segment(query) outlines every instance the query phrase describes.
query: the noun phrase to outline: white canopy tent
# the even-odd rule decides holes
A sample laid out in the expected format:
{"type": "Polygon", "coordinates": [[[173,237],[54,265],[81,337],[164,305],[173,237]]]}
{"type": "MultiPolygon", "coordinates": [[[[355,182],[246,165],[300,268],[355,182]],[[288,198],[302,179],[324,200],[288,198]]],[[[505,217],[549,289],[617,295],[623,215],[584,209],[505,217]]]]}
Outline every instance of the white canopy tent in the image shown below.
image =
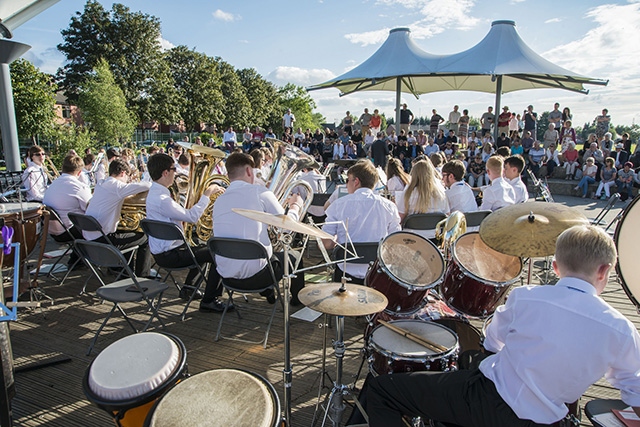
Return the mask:
{"type": "Polygon", "coordinates": [[[608,81],[586,77],[556,65],[543,58],[526,45],[515,30],[515,21],[494,21],[487,35],[477,44],[468,50],[450,55],[432,55],[420,49],[409,37],[410,29],[404,28],[393,29],[384,44],[368,59],[357,67],[342,75],[326,82],[306,88],[312,90],[334,87],[340,89],[343,95],[363,90],[396,90],[396,122],[399,122],[400,91],[412,93],[416,96],[425,93],[454,90],[480,91],[496,94],[495,113],[499,115],[501,94],[518,90],[542,88],[558,88],[588,94],[583,84],[606,85],[608,81]]]}

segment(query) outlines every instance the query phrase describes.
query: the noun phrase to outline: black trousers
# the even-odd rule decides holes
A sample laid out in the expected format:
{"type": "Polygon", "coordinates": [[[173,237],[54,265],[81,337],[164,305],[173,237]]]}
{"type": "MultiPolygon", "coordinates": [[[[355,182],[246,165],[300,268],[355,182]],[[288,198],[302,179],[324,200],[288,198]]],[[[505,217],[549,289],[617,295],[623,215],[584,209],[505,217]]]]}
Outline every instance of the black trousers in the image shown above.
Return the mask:
{"type": "Polygon", "coordinates": [[[492,381],[488,379],[477,369],[452,372],[419,372],[382,375],[372,379],[368,384],[366,408],[369,418],[369,427],[402,427],[402,416],[419,417],[459,426],[492,427],[530,427],[543,426],[532,421],[519,419],[510,407],[506,404],[497,391],[492,381]]]}
{"type": "MultiPolygon", "coordinates": [[[[150,275],[151,261],[151,255],[149,250],[147,236],[142,232],[115,232],[107,235],[112,244],[121,250],[127,249],[132,247],[138,245],[139,247],[135,256],[135,265],[130,265],[137,277],[147,277],[150,275]]],[[[104,243],[108,243],[104,237],[94,240],[97,242],[104,243]]]]}
{"type": "MultiPolygon", "coordinates": [[[[187,248],[183,243],[183,245],[168,251],[158,254],[154,254],[154,258],[156,262],[160,267],[175,268],[185,267],[192,264],[192,259],[187,248]]],[[[202,302],[208,303],[221,295],[222,289],[219,282],[220,277],[213,265],[209,270],[206,280],[206,285],[202,302]]],[[[202,267],[207,263],[212,263],[213,261],[211,254],[206,245],[191,247],[197,262],[202,267]]],[[[185,284],[190,286],[198,273],[198,268],[191,268],[185,280],[185,284]]]]}
{"type": "MultiPolygon", "coordinates": [[[[266,267],[251,277],[243,279],[224,279],[231,286],[237,286],[246,289],[261,289],[268,286],[273,282],[268,267],[266,267]]],[[[304,273],[301,273],[291,280],[290,292],[291,296],[291,304],[296,306],[301,304],[298,298],[298,294],[305,284],[304,273]]],[[[276,280],[280,280],[284,274],[284,252],[278,252],[272,255],[270,262],[273,268],[276,280]]],[[[289,258],[294,265],[300,257],[300,253],[291,251],[289,254],[289,258]]],[[[303,268],[303,264],[301,260],[299,268],[303,268]]]]}

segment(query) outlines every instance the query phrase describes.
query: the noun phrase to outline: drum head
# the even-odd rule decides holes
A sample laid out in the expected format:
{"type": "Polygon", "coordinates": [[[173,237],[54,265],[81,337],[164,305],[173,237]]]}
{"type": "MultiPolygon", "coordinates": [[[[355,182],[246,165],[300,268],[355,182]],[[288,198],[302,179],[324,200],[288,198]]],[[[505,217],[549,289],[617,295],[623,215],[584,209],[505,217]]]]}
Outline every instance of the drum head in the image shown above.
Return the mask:
{"type": "MultiPolygon", "coordinates": [[[[378,325],[371,334],[370,343],[379,348],[400,356],[411,358],[425,357],[440,354],[409,339],[388,328],[383,325],[378,325]]],[[[458,339],[455,333],[443,326],[435,323],[416,320],[397,320],[389,322],[395,326],[399,327],[419,336],[427,339],[432,342],[439,344],[450,350],[456,347],[458,343],[458,339]]]]}
{"type": "Polygon", "coordinates": [[[433,287],[442,280],[445,268],[444,259],[438,248],[430,241],[414,233],[402,232],[397,232],[389,235],[382,241],[378,249],[378,258],[382,269],[399,283],[406,287],[425,288],[433,287]]]}
{"type": "Polygon", "coordinates": [[[522,263],[519,257],[503,254],[496,251],[485,244],[480,237],[479,232],[471,232],[463,235],[456,240],[453,247],[453,256],[456,261],[460,265],[467,271],[484,282],[492,282],[500,284],[509,284],[514,281],[519,277],[522,270],[522,263]]]}
{"type": "Polygon", "coordinates": [[[176,343],[166,335],[152,332],[145,332],[132,335],[121,339],[110,345],[98,355],[91,365],[88,374],[88,387],[95,396],[109,402],[130,401],[160,388],[163,384],[178,368],[184,355],[176,343]]]}
{"type": "Polygon", "coordinates": [[[635,263],[635,254],[637,251],[637,242],[640,241],[640,203],[638,203],[639,198],[635,198],[627,208],[622,218],[617,225],[614,236],[614,240],[618,254],[618,261],[616,267],[617,274],[620,278],[621,284],[628,297],[636,306],[640,308],[640,274],[635,263]]]}
{"type": "Polygon", "coordinates": [[[0,215],[5,214],[17,213],[22,212],[28,212],[40,209],[43,205],[41,203],[33,202],[26,202],[22,203],[0,203],[0,215]]]}
{"type": "Polygon", "coordinates": [[[190,377],[176,385],[159,400],[145,424],[150,427],[169,427],[180,426],[203,427],[207,426],[236,427],[246,426],[259,427],[273,427],[280,416],[280,405],[272,386],[260,376],[239,370],[229,369],[219,369],[200,373],[190,377]]]}

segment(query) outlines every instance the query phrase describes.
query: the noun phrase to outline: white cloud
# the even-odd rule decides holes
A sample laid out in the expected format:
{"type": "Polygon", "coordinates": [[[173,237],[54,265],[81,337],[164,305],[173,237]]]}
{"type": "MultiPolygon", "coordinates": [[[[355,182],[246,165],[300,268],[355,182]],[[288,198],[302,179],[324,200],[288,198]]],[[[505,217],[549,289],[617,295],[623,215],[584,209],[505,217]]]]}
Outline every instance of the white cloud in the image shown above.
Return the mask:
{"type": "Polygon", "coordinates": [[[268,74],[266,78],[276,84],[282,86],[288,83],[291,83],[302,86],[307,86],[321,83],[328,80],[336,76],[330,70],[324,69],[305,69],[296,67],[280,66],[268,74]]]}
{"type": "Polygon", "coordinates": [[[159,36],[158,40],[160,44],[161,48],[162,51],[166,51],[171,49],[175,47],[175,45],[169,41],[165,39],[161,36],[159,36]]]}
{"type": "Polygon", "coordinates": [[[234,15],[234,14],[217,9],[217,10],[212,13],[212,14],[215,19],[227,22],[233,22],[241,19],[241,15],[234,15]]]}
{"type": "Polygon", "coordinates": [[[510,0],[510,4],[516,4],[521,3],[527,1],[525,0],[510,0]]]}
{"type": "MultiPolygon", "coordinates": [[[[411,29],[412,37],[416,39],[423,39],[430,38],[445,31],[452,29],[467,30],[475,27],[480,20],[470,15],[476,0],[378,0],[378,4],[390,7],[397,11],[399,8],[403,8],[413,16],[418,15],[419,19],[406,25],[411,29]]],[[[345,34],[345,38],[353,43],[365,46],[372,44],[380,44],[388,37],[389,27],[366,32],[345,34]]]]}
{"type": "Polygon", "coordinates": [[[557,18],[552,18],[545,21],[543,22],[546,24],[554,23],[558,23],[561,22],[561,19],[557,18]]]}

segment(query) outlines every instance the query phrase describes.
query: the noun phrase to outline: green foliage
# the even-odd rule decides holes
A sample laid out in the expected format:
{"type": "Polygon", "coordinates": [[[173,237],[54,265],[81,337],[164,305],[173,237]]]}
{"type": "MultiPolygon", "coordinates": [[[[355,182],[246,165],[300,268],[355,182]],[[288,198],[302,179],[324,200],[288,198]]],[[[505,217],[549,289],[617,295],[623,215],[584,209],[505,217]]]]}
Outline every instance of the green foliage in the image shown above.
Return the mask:
{"type": "Polygon", "coordinates": [[[214,58],[217,63],[219,76],[221,83],[222,96],[224,101],[223,108],[225,115],[220,131],[226,130],[230,126],[240,129],[247,124],[252,122],[251,114],[252,110],[248,97],[240,79],[231,65],[219,58],[214,58]]]}
{"type": "MultiPolygon", "coordinates": [[[[549,125],[549,121],[548,117],[550,112],[546,111],[538,115],[538,119],[536,133],[536,139],[540,141],[544,141],[544,134],[548,129],[549,125]]],[[[559,133],[559,129],[557,129],[559,133]]]]}
{"type": "Polygon", "coordinates": [[[255,126],[259,126],[263,128],[269,126],[269,118],[278,116],[281,108],[278,99],[278,88],[261,77],[254,68],[237,70],[236,72],[247,97],[251,111],[250,115],[251,119],[250,125],[255,126]]]}
{"type": "Polygon", "coordinates": [[[289,83],[278,90],[281,106],[278,116],[277,122],[272,122],[270,126],[282,133],[284,130],[282,124],[282,118],[287,108],[291,108],[296,120],[294,127],[296,129],[299,127],[303,129],[309,128],[312,129],[319,128],[321,124],[327,120],[319,114],[314,115],[313,110],[316,106],[315,102],[303,87],[289,83]]]}
{"type": "Polygon", "coordinates": [[[625,132],[629,134],[629,139],[637,142],[640,137],[640,125],[634,124],[630,126],[624,125],[618,125],[613,128],[616,134],[620,136],[625,132]]]}
{"type": "Polygon", "coordinates": [[[51,149],[49,154],[54,164],[60,169],[64,158],[72,148],[82,157],[86,148],[98,148],[98,144],[95,143],[88,129],[75,126],[76,125],[56,125],[47,139],[50,143],[51,149]]]}
{"type": "Polygon", "coordinates": [[[107,63],[105,60],[100,60],[97,64],[93,75],[88,75],[84,83],[79,86],[80,93],[78,104],[82,111],[85,122],[94,133],[97,139],[107,144],[113,144],[117,141],[129,140],[135,129],[135,120],[126,105],[126,101],[123,92],[116,83],[107,63]]]}
{"type": "Polygon", "coordinates": [[[40,72],[35,66],[25,59],[19,59],[10,64],[11,82],[19,137],[23,139],[30,139],[35,142],[37,135],[46,136],[52,132],[55,122],[55,93],[57,88],[50,75],[40,72]]]}

